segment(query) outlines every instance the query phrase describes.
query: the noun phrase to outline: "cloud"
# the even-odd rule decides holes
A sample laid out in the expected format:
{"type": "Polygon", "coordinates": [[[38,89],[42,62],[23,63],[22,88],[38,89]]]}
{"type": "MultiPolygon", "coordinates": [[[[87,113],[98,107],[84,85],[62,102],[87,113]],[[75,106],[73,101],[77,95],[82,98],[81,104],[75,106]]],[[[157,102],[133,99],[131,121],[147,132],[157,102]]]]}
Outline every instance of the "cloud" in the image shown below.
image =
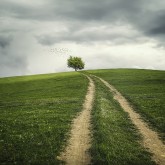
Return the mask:
{"type": "Polygon", "coordinates": [[[165,1],[159,0],[140,0],[136,1],[130,0],[83,0],[85,1],[75,0],[64,1],[58,0],[37,0],[33,1],[21,0],[0,0],[0,56],[0,76],[11,75],[15,75],[41,73],[57,71],[67,71],[66,62],[68,55],[79,55],[86,60],[87,68],[129,67],[151,68],[160,69],[165,69],[164,65],[165,57],[162,55],[165,53],[164,44],[165,25],[164,21],[165,17],[165,1]],[[64,53],[60,55],[56,52],[52,52],[52,56],[47,52],[41,51],[45,48],[58,50],[55,48],[65,48],[72,51],[69,51],[73,53],[64,53]]]}
{"type": "Polygon", "coordinates": [[[140,36],[134,36],[134,32],[133,34],[131,28],[130,33],[132,36],[127,33],[128,36],[124,35],[125,29],[117,35],[113,34],[111,35],[106,33],[107,31],[112,30],[112,33],[114,27],[116,28],[128,25],[132,27],[136,31],[140,34],[143,34],[143,38],[146,37],[150,37],[156,40],[161,43],[162,37],[159,35],[164,34],[164,19],[165,15],[161,6],[165,4],[159,0],[155,5],[155,1],[143,0],[136,1],[128,0],[105,0],[101,1],[97,0],[94,3],[92,0],[83,2],[72,0],[73,1],[62,2],[57,0],[55,1],[49,1],[50,6],[49,7],[49,13],[46,12],[43,18],[44,20],[46,16],[48,20],[52,19],[64,22],[70,29],[69,31],[61,34],[54,34],[48,35],[50,34],[42,35],[37,38],[41,44],[51,45],[57,42],[65,41],[84,42],[82,43],[88,42],[93,39],[93,42],[102,40],[110,38],[110,40],[116,42],[116,37],[120,44],[121,43],[130,42],[130,38],[141,41],[140,36]],[[87,32],[82,35],[78,33],[83,29],[94,27],[102,28],[101,24],[106,26],[105,31],[99,36],[99,32],[94,34],[93,31],[87,32]],[[112,29],[111,29],[111,25],[115,25],[112,29]],[[123,40],[125,42],[119,42],[123,40]]]}
{"type": "Polygon", "coordinates": [[[27,70],[27,61],[26,57],[18,48],[18,44],[17,46],[18,41],[13,36],[9,36],[1,35],[0,38],[0,75],[1,77],[14,75],[18,75],[25,74],[27,70]],[[17,49],[15,49],[15,45],[17,48],[17,49]]]}
{"type": "Polygon", "coordinates": [[[123,25],[118,25],[117,27],[113,25],[100,25],[96,26],[95,24],[92,24],[85,27],[80,28],[75,31],[71,31],[74,30],[71,28],[66,31],[56,32],[58,33],[43,34],[36,36],[37,41],[41,44],[43,45],[50,46],[58,43],[71,42],[81,44],[92,44],[105,43],[107,42],[115,44],[135,43],[146,41],[144,37],[137,31],[130,26],[131,25],[127,25],[121,26],[123,25]]]}
{"type": "Polygon", "coordinates": [[[0,35],[0,48],[7,48],[5,47],[9,46],[10,43],[12,39],[12,37],[7,35],[7,36],[4,35],[0,35]]]}
{"type": "Polygon", "coordinates": [[[147,35],[148,33],[153,34],[157,33],[163,30],[164,25],[161,24],[164,19],[164,15],[160,17],[160,12],[163,12],[162,6],[165,5],[161,0],[157,0],[156,4],[154,0],[140,0],[136,1],[128,0],[105,0],[101,1],[97,0],[93,1],[94,0],[84,1],[76,0],[64,1],[58,0],[38,1],[38,0],[32,3],[24,1],[20,2],[16,0],[1,0],[0,4],[1,8],[1,17],[7,16],[24,20],[48,21],[52,21],[61,22],[72,24],[75,26],[84,26],[84,24],[88,24],[92,22],[96,25],[105,24],[113,24],[119,22],[122,24],[128,24],[132,26],[141,32],[143,32],[147,35]]]}
{"type": "Polygon", "coordinates": [[[4,51],[0,51],[1,56],[0,65],[0,77],[9,76],[19,75],[26,74],[27,68],[27,62],[25,58],[25,57],[19,55],[19,57],[17,54],[9,52],[4,51]]]}
{"type": "Polygon", "coordinates": [[[165,12],[163,12],[163,14],[162,12],[160,16],[160,14],[154,19],[152,25],[153,23],[152,28],[151,26],[148,33],[151,35],[155,35],[153,36],[158,35],[165,35],[165,20],[164,22],[165,18],[165,12]]]}

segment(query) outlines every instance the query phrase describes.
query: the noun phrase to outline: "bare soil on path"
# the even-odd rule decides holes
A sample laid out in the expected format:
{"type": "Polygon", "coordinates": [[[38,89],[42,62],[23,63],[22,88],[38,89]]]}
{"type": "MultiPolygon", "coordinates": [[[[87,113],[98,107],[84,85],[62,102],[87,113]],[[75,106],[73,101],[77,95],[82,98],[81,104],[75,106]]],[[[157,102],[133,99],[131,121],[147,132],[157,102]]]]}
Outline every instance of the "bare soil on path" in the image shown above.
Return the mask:
{"type": "Polygon", "coordinates": [[[117,91],[117,89],[111,85],[106,81],[99,77],[95,76],[93,76],[101,80],[110,90],[114,95],[114,99],[117,100],[123,109],[125,111],[129,114],[130,118],[136,127],[137,127],[143,138],[143,140],[142,142],[145,148],[146,148],[150,151],[149,152],[153,154],[153,160],[159,165],[165,165],[165,146],[161,140],[159,139],[158,134],[154,131],[150,129],[146,122],[143,121],[138,113],[135,112],[127,100],[123,97],[121,93],[117,91]]]}
{"type": "Polygon", "coordinates": [[[90,133],[91,126],[90,122],[92,106],[93,105],[95,88],[93,81],[90,77],[86,76],[89,80],[89,85],[85,100],[84,104],[83,105],[83,109],[79,115],[75,118],[72,125],[70,139],[68,140],[68,144],[65,150],[58,158],[59,159],[63,161],[68,165],[87,165],[91,163],[91,159],[90,155],[88,151],[90,149],[91,145],[91,131],[90,133]]]}

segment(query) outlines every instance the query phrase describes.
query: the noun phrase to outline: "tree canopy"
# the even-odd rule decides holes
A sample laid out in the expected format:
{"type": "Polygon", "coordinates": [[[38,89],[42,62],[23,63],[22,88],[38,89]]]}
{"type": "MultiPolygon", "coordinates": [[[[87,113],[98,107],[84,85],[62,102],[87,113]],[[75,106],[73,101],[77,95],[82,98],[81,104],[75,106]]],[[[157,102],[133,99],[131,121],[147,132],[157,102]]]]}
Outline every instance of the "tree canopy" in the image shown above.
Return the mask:
{"type": "Polygon", "coordinates": [[[85,64],[80,57],[74,57],[70,56],[70,57],[67,61],[68,68],[69,67],[76,69],[75,70],[75,71],[79,70],[84,69],[85,64]]]}

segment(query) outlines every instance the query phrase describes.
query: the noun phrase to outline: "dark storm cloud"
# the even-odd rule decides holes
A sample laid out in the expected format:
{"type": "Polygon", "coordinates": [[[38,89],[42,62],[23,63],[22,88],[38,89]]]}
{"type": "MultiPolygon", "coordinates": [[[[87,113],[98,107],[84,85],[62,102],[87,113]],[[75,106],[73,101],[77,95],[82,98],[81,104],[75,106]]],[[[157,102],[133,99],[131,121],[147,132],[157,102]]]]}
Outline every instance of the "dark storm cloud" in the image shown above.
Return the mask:
{"type": "Polygon", "coordinates": [[[98,21],[101,23],[100,21],[106,22],[109,21],[123,20],[124,21],[129,17],[136,16],[143,10],[143,6],[144,6],[146,2],[142,0],[135,1],[129,0],[101,0],[103,1],[98,0],[92,1],[94,0],[87,0],[82,1],[78,0],[65,1],[55,0],[57,1],[52,1],[50,2],[51,8],[50,13],[52,12],[56,16],[64,20],[68,20],[87,21],[98,21]],[[132,13],[131,15],[129,14],[132,13]]]}
{"type": "Polygon", "coordinates": [[[36,2],[31,2],[31,5],[27,5],[26,3],[21,3],[14,1],[1,0],[0,5],[0,11],[1,17],[5,16],[18,18],[21,19],[31,19],[41,21],[59,21],[63,22],[67,21],[71,24],[75,22],[79,22],[74,26],[80,26],[77,24],[83,25],[89,22],[94,22],[100,24],[104,24],[118,22],[131,24],[135,28],[147,35],[148,33],[151,36],[155,34],[164,33],[164,25],[162,22],[165,16],[160,17],[156,9],[163,6],[161,5],[155,5],[155,8],[153,4],[158,3],[162,0],[157,0],[157,2],[153,0],[140,0],[136,1],[128,0],[101,0],[103,1],[98,0],[92,1],[94,0],[86,0],[82,1],[78,0],[73,0],[65,1],[57,0],[41,1],[42,3],[34,5],[32,4],[36,2]],[[156,22],[156,27],[155,25],[156,22]]]}
{"type": "MultiPolygon", "coordinates": [[[[158,10],[160,6],[154,6],[155,1],[143,0],[136,1],[128,0],[105,0],[101,1],[97,0],[83,1],[71,0],[73,1],[49,1],[49,12],[44,10],[47,15],[42,18],[52,19],[57,20],[65,22],[69,22],[68,26],[73,24],[73,28],[70,29],[69,33],[63,33],[59,35],[54,34],[44,35],[37,38],[41,44],[49,45],[53,44],[57,42],[65,41],[84,42],[82,43],[94,41],[95,42],[99,41],[103,41],[109,38],[112,41],[116,42],[116,35],[112,35],[106,34],[106,31],[101,35],[96,34],[94,36],[93,33],[89,34],[84,32],[83,35],[84,36],[75,34],[76,31],[79,31],[87,26],[98,26],[101,24],[106,25],[118,23],[122,25],[123,24],[129,24],[138,31],[144,36],[155,37],[155,35],[164,34],[165,29],[164,18],[165,16],[158,10]]],[[[122,40],[118,43],[129,43],[133,39],[136,41],[142,36],[135,36],[133,35],[130,41],[130,36],[120,34],[117,40],[122,40]]],[[[162,38],[157,36],[156,39],[161,42],[162,38]]]]}
{"type": "Polygon", "coordinates": [[[153,25],[148,32],[150,35],[165,35],[165,12],[163,13],[160,14],[162,15],[158,14],[158,15],[153,21],[153,25]]]}
{"type": "Polygon", "coordinates": [[[80,21],[78,22],[87,21],[101,21],[105,22],[110,21],[124,21],[132,19],[133,20],[143,13],[144,9],[144,7],[148,4],[148,0],[140,0],[136,1],[128,0],[101,0],[103,1],[98,0],[92,1],[94,0],[83,0],[85,1],[75,0],[64,1],[58,0],[50,0],[40,5],[29,5],[21,3],[15,3],[11,1],[3,0],[1,0],[0,5],[1,11],[0,9],[1,16],[10,16],[25,19],[30,19],[41,20],[45,21],[46,20],[73,21],[80,21]]]}
{"type": "Polygon", "coordinates": [[[3,56],[1,56],[1,60],[0,63],[1,67],[10,67],[12,69],[18,69],[26,66],[26,62],[23,57],[15,55],[16,54],[3,54],[3,56]]]}
{"type": "Polygon", "coordinates": [[[153,0],[140,0],[136,1],[128,0],[101,0],[103,1],[98,0],[92,1],[94,0],[84,1],[77,0],[67,1],[62,1],[56,0],[58,1],[51,1],[51,8],[50,13],[53,14],[55,19],[59,18],[63,21],[67,20],[72,21],[79,21],[82,26],[87,23],[90,22],[94,22],[99,25],[102,24],[107,24],[111,23],[112,24],[116,22],[120,22],[122,24],[130,24],[136,29],[137,29],[143,33],[146,34],[150,33],[151,34],[156,32],[157,33],[161,33],[163,32],[164,24],[165,17],[163,13],[165,8],[165,4],[161,0],[157,0],[157,3],[153,0]],[[164,8],[162,9],[163,4],[164,8]]]}
{"type": "MultiPolygon", "coordinates": [[[[109,23],[113,24],[116,22],[120,22],[120,24],[129,24],[136,29],[145,36],[153,37],[154,39],[155,35],[157,35],[164,34],[165,30],[165,14],[163,13],[165,8],[165,3],[162,3],[161,0],[158,0],[156,5],[154,0],[140,0],[136,1],[128,0],[105,0],[101,1],[97,0],[93,2],[94,1],[83,1],[83,3],[79,1],[74,1],[74,0],[68,2],[66,6],[63,1],[60,6],[59,4],[58,12],[64,20],[70,20],[70,19],[74,20],[79,21],[83,24],[87,22],[94,22],[99,25],[102,24],[109,24],[109,23]],[[162,9],[163,4],[164,8],[162,9]],[[158,9],[161,8],[160,10],[158,9]]],[[[125,43],[130,42],[127,38],[129,37],[125,36],[125,43]]],[[[161,42],[162,38],[157,36],[156,39],[161,42]]],[[[100,37],[96,37],[96,41],[101,39],[101,35],[100,37]]],[[[101,40],[105,39],[104,33],[101,40]]],[[[113,40],[113,36],[110,36],[111,40],[113,40]]],[[[122,38],[123,38],[123,35],[118,36],[122,38]]],[[[114,34],[114,42],[116,37],[114,34]]],[[[66,37],[62,37],[63,39],[67,39],[66,37]]],[[[89,36],[85,38],[88,40],[89,36]]],[[[54,2],[55,6],[56,2],[54,2]]],[[[136,36],[137,38],[138,40],[138,36],[136,36]]],[[[123,40],[124,42],[124,39],[120,39],[123,40]]],[[[97,36],[97,32],[96,35],[97,36]]]]}
{"type": "MultiPolygon", "coordinates": [[[[88,44],[96,43],[100,42],[104,42],[104,43],[108,42],[112,42],[117,44],[132,43],[136,42],[136,43],[140,42],[136,39],[138,35],[134,32],[131,33],[131,35],[127,33],[131,30],[125,28],[125,31],[127,30],[128,32],[126,33],[127,32],[117,31],[117,30],[112,32],[112,27],[106,27],[102,26],[97,28],[95,27],[83,28],[78,30],[74,32],[70,29],[67,31],[59,33],[52,33],[44,35],[36,36],[37,39],[40,44],[45,45],[51,45],[63,42],[70,42],[88,44]]],[[[142,42],[142,40],[139,41],[142,42]]],[[[121,28],[123,28],[122,26],[121,28]]],[[[114,27],[113,28],[114,30],[114,27]]]]}
{"type": "MultiPolygon", "coordinates": [[[[15,48],[10,45],[12,45],[13,37],[11,36],[4,35],[0,35],[0,77],[15,75],[19,75],[24,74],[27,70],[27,61],[25,56],[21,54],[20,53],[18,47],[16,50],[15,48]]],[[[17,42],[16,40],[13,42],[17,42]]]]}
{"type": "Polygon", "coordinates": [[[106,19],[108,20],[112,20],[117,19],[118,16],[122,17],[123,15],[128,16],[130,12],[135,13],[137,13],[138,12],[143,1],[139,0],[138,2],[134,1],[133,4],[131,0],[103,0],[101,1],[97,0],[93,1],[93,0],[86,1],[74,0],[67,1],[55,0],[51,1],[53,0],[48,1],[42,5],[29,5],[21,3],[9,1],[1,0],[0,4],[1,8],[0,12],[2,17],[3,16],[9,16],[21,18],[25,19],[48,20],[58,20],[56,19],[63,20],[76,20],[85,21],[89,20],[90,21],[94,20],[98,21],[106,19]]]}
{"type": "MultiPolygon", "coordinates": [[[[64,0],[66,1],[58,0],[34,0],[36,1],[28,0],[0,0],[0,75],[11,75],[25,73],[28,67],[27,56],[31,57],[31,63],[33,63],[36,55],[32,54],[33,48],[40,49],[42,45],[51,45],[65,42],[72,43],[78,43],[79,45],[103,44],[110,41],[114,44],[119,45],[134,43],[139,43],[146,42],[144,38],[147,37],[157,39],[159,45],[163,45],[165,40],[164,38],[165,30],[165,1],[159,0],[91,0],[64,0]],[[26,46],[20,49],[20,44],[25,42],[26,46]],[[26,34],[30,38],[23,39],[26,34]],[[34,38],[35,41],[32,46],[31,42],[34,38]],[[64,30],[59,28],[63,25],[64,30]],[[128,25],[131,27],[122,28],[128,25]],[[35,39],[39,42],[37,43],[35,39]]],[[[103,58],[103,62],[109,60],[103,58]]],[[[98,58],[102,55],[99,53],[98,58]]]]}
{"type": "Polygon", "coordinates": [[[25,74],[27,70],[27,62],[25,57],[23,56],[21,56],[15,53],[3,51],[1,49],[0,54],[0,77],[8,76],[12,76],[17,75],[25,74]]]}
{"type": "Polygon", "coordinates": [[[0,35],[0,48],[4,48],[8,46],[10,43],[12,39],[12,37],[7,35],[8,36],[4,35],[0,35]]]}

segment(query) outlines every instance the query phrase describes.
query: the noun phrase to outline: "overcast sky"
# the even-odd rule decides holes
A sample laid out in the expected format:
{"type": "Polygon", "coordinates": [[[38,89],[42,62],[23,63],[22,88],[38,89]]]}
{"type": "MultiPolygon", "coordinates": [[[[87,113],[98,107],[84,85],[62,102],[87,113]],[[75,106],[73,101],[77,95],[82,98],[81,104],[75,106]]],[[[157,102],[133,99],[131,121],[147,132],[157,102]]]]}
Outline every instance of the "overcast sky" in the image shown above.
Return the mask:
{"type": "Polygon", "coordinates": [[[85,69],[112,68],[139,68],[150,69],[165,70],[165,0],[78,0],[0,0],[0,77],[33,74],[59,72],[72,70],[67,67],[66,61],[69,56],[80,56],[85,62],[85,69]]]}

